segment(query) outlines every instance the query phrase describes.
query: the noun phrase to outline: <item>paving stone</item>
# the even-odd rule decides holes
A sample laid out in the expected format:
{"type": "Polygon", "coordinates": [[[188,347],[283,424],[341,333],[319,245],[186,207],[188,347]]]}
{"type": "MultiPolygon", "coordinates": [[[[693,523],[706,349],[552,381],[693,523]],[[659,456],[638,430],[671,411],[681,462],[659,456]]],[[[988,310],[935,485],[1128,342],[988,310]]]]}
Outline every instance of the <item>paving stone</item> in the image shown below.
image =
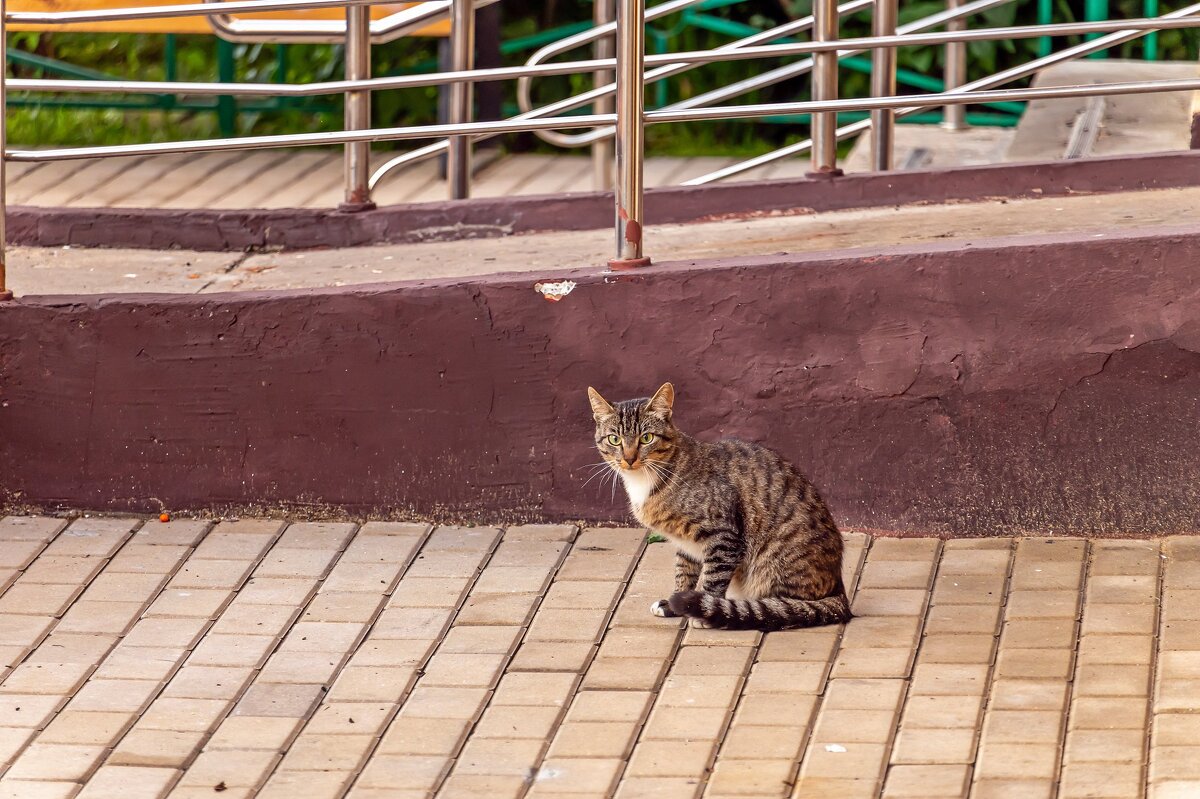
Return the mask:
{"type": "Polygon", "coordinates": [[[526,641],[583,641],[598,642],[603,635],[609,612],[603,608],[596,609],[539,609],[526,635],[526,641]]]}
{"type": "MultiPolygon", "coordinates": [[[[737,698],[742,681],[739,675],[706,676],[678,675],[672,672],[665,680],[659,692],[657,702],[660,706],[717,707],[729,707],[737,698]]],[[[779,680],[779,687],[786,693],[791,686],[779,680]]],[[[777,680],[776,675],[771,674],[771,683],[777,680]]]]}
{"type": "Polygon", "coordinates": [[[1057,773],[1058,747],[1024,743],[1004,744],[980,744],[976,768],[976,779],[1054,779],[1057,773]]]}
{"type": "Polygon", "coordinates": [[[1000,643],[1004,648],[1022,649],[1068,649],[1074,647],[1077,634],[1077,621],[1073,618],[1061,619],[1016,619],[1007,621],[1004,625],[1000,643]]]}
{"type": "Polygon", "coordinates": [[[847,679],[830,681],[826,691],[823,707],[830,709],[851,710],[899,710],[906,685],[902,680],[872,679],[847,679]]]}
{"type": "Polygon", "coordinates": [[[208,628],[208,620],[193,618],[146,618],[138,621],[122,639],[122,643],[127,646],[174,648],[190,649],[198,643],[208,628]]]}
{"type": "Polygon", "coordinates": [[[1059,796],[1063,799],[1090,799],[1103,797],[1117,799],[1141,795],[1144,785],[1141,764],[1103,763],[1078,763],[1064,766],[1060,779],[1059,796]]]}
{"type": "Polygon", "coordinates": [[[55,632],[50,634],[24,662],[37,663],[84,663],[94,665],[99,663],[112,648],[113,640],[111,636],[55,632]]]}
{"type": "MultiPolygon", "coordinates": [[[[832,677],[839,679],[866,678],[904,678],[910,674],[915,654],[915,650],[896,648],[861,649],[844,649],[839,651],[833,666],[832,677]]],[[[812,692],[819,692],[819,683],[812,692]]]]}
{"type": "Polygon", "coordinates": [[[858,590],[853,598],[851,607],[855,616],[863,617],[880,616],[920,616],[924,613],[928,600],[928,593],[923,589],[897,589],[870,588],[858,590]]]}
{"type": "Polygon", "coordinates": [[[521,708],[513,706],[488,707],[470,733],[477,738],[530,739],[547,740],[561,716],[561,710],[556,707],[539,707],[521,708]]]}
{"type": "Polygon", "coordinates": [[[1083,664],[1077,668],[1075,676],[1075,693],[1079,696],[1149,696],[1151,671],[1149,665],[1089,665],[1083,664]]]}
{"type": "Polygon", "coordinates": [[[902,725],[897,733],[891,757],[891,762],[897,764],[919,765],[942,764],[972,764],[975,758],[978,734],[974,728],[922,729],[902,725]]]}
{"type": "Polygon", "coordinates": [[[972,799],[1051,799],[1057,783],[1053,780],[1015,779],[990,779],[974,782],[972,790],[972,799]]]}
{"type": "Polygon", "coordinates": [[[991,663],[996,645],[996,640],[994,636],[983,634],[928,635],[922,640],[919,652],[919,661],[924,664],[966,664],[991,663]]]}
{"type": "Polygon", "coordinates": [[[614,605],[619,595],[622,584],[616,581],[586,581],[556,580],[549,589],[541,606],[548,609],[607,609],[614,605]]]}
{"type": "Polygon", "coordinates": [[[22,582],[12,586],[0,597],[0,615],[49,616],[60,616],[82,590],[80,585],[63,585],[22,582]]]}
{"type": "Polygon", "coordinates": [[[407,639],[377,640],[373,635],[355,651],[352,657],[352,666],[418,666],[426,661],[435,644],[432,639],[407,639]]]}
{"type": "Polygon", "coordinates": [[[1002,679],[992,683],[990,707],[1005,710],[1053,710],[1060,713],[1064,712],[1068,699],[1068,683],[1057,680],[1046,680],[1002,679]]]}
{"type": "Polygon", "coordinates": [[[624,763],[615,759],[592,759],[575,758],[571,759],[547,759],[534,777],[535,788],[548,788],[561,793],[599,795],[607,795],[616,783],[624,763]]]}
{"type": "Polygon", "coordinates": [[[371,643],[389,640],[416,640],[433,641],[438,638],[449,624],[453,613],[452,609],[440,608],[407,608],[402,610],[396,609],[383,610],[371,630],[371,643]]]}
{"type": "Polygon", "coordinates": [[[294,799],[299,796],[303,796],[307,799],[340,799],[347,783],[353,775],[341,772],[286,771],[282,766],[271,775],[261,790],[255,794],[255,799],[294,799]]]}
{"type": "Polygon", "coordinates": [[[134,536],[134,541],[140,544],[194,547],[201,540],[211,527],[211,523],[204,520],[177,519],[169,522],[148,522],[138,529],[134,536]]]}
{"type": "Polygon", "coordinates": [[[254,561],[270,548],[274,538],[268,535],[224,532],[225,525],[220,525],[201,542],[192,555],[193,559],[239,560],[254,561]]]}
{"type": "Polygon", "coordinates": [[[300,683],[323,684],[332,680],[346,659],[343,653],[315,652],[287,652],[280,650],[271,655],[259,674],[258,681],[262,683],[300,683]]]}
{"type": "Polygon", "coordinates": [[[11,515],[0,518],[0,541],[4,542],[23,541],[38,541],[45,542],[50,540],[67,525],[66,520],[45,516],[25,516],[11,515]]]}
{"type": "Polygon", "coordinates": [[[880,561],[868,560],[868,564],[864,569],[858,583],[859,590],[875,588],[888,589],[928,589],[932,579],[934,564],[932,560],[915,561],[901,560],[884,560],[880,561]]]}
{"type": "Polygon", "coordinates": [[[802,780],[811,780],[815,778],[857,779],[880,779],[886,763],[888,746],[880,744],[860,743],[849,742],[836,747],[821,746],[809,749],[801,766],[800,773],[802,780]]]}
{"type": "Polygon", "coordinates": [[[94,677],[105,679],[128,679],[162,681],[168,678],[187,655],[187,650],[183,648],[168,648],[127,646],[121,644],[111,651],[94,673],[94,677]]]}
{"type": "Polygon", "coordinates": [[[159,696],[142,715],[137,724],[138,729],[176,731],[205,732],[215,729],[230,704],[227,700],[165,697],[159,696]]]}
{"type": "Polygon", "coordinates": [[[199,589],[167,589],[162,592],[150,606],[144,615],[148,617],[181,617],[211,619],[216,618],[225,604],[232,596],[231,592],[223,590],[199,589]]]}
{"type": "Polygon", "coordinates": [[[730,712],[722,708],[712,708],[654,707],[641,734],[641,740],[678,740],[715,739],[724,728],[730,712]]]}
{"type": "Polygon", "coordinates": [[[527,624],[532,617],[539,594],[535,592],[487,593],[480,592],[477,585],[474,590],[463,605],[456,618],[456,624],[463,625],[473,624],[482,625],[493,624],[523,626],[527,624]]]}
{"type": "Polygon", "coordinates": [[[1006,620],[1024,619],[1077,618],[1079,611],[1080,596],[1077,591],[1063,590],[1031,591],[1014,590],[1010,593],[1005,611],[1006,620]]]}
{"type": "MultiPolygon", "coordinates": [[[[1117,763],[1134,760],[1140,764],[1144,760],[1143,747],[1145,743],[1145,732],[1139,729],[1117,730],[1090,730],[1076,729],[1068,736],[1063,758],[1066,764],[1083,763],[1117,763]]],[[[1159,732],[1159,720],[1162,716],[1155,719],[1155,745],[1161,745],[1165,742],[1159,732]]]]}
{"type": "Polygon", "coordinates": [[[238,696],[254,675],[253,669],[241,667],[218,667],[185,665],[170,680],[162,695],[173,698],[231,700],[238,696]]]}
{"type": "Polygon", "coordinates": [[[455,767],[455,773],[521,777],[525,777],[536,764],[544,747],[543,741],[531,740],[473,739],[467,742],[458,756],[455,767]]]}
{"type": "Polygon", "coordinates": [[[107,751],[104,747],[91,745],[56,744],[33,742],[13,763],[5,774],[7,779],[18,780],[83,781],[97,767],[107,751]]]}
{"type": "Polygon", "coordinates": [[[651,690],[659,685],[668,662],[658,658],[605,657],[599,654],[592,662],[584,676],[583,687],[587,689],[634,690],[651,690]]]}
{"type": "Polygon", "coordinates": [[[321,585],[321,591],[342,592],[362,592],[380,596],[392,588],[405,564],[400,561],[390,563],[354,563],[340,569],[334,569],[325,579],[321,585]]]}
{"type": "Polygon", "coordinates": [[[830,796],[836,796],[842,799],[877,799],[880,789],[880,779],[827,778],[823,777],[808,778],[801,774],[792,795],[793,799],[825,799],[830,796]]]}
{"type": "MultiPolygon", "coordinates": [[[[1078,649],[1079,663],[1091,665],[1140,665],[1149,666],[1153,659],[1155,641],[1151,637],[1142,636],[1095,634],[1086,636],[1080,639],[1078,649]]],[[[1163,652],[1164,657],[1175,653],[1163,652]]]]}
{"type": "Polygon", "coordinates": [[[203,752],[188,768],[179,782],[180,786],[192,786],[213,788],[223,783],[227,788],[254,787],[261,783],[279,760],[279,754],[267,751],[222,752],[203,752]]]}
{"type": "Polygon", "coordinates": [[[261,749],[273,751],[279,751],[285,748],[287,743],[303,724],[301,719],[277,717],[228,716],[221,724],[205,746],[208,751],[261,749]]]}
{"type": "Polygon", "coordinates": [[[526,642],[521,644],[508,667],[509,671],[554,671],[583,672],[597,648],[589,642],[559,642],[526,642]]]}
{"type": "Polygon", "coordinates": [[[190,665],[258,667],[262,665],[277,641],[273,636],[245,635],[231,635],[211,633],[196,647],[188,661],[190,665]]]}
{"type": "Polygon", "coordinates": [[[650,691],[595,691],[583,690],[576,694],[566,716],[566,720],[575,722],[598,721],[616,721],[639,722],[645,718],[654,697],[650,691]]]}
{"type": "Polygon", "coordinates": [[[943,605],[930,607],[923,630],[927,635],[940,634],[971,633],[994,634],[999,631],[1001,611],[999,607],[988,605],[943,605]]]}
{"type": "MultiPolygon", "coordinates": [[[[1011,555],[1008,548],[990,550],[952,549],[948,545],[963,542],[952,540],[945,542],[938,566],[939,577],[949,575],[984,575],[1003,574],[1007,572],[1011,555]]],[[[1008,544],[1002,540],[998,543],[1008,544]]]]}
{"type": "Polygon", "coordinates": [[[956,574],[940,576],[935,583],[930,602],[935,605],[946,604],[974,604],[997,605],[1004,600],[1007,575],[1000,573],[987,575],[962,575],[956,574]]]}
{"type": "Polygon", "coordinates": [[[273,717],[306,718],[324,695],[320,685],[256,684],[247,690],[233,710],[234,716],[273,717]]]}
{"type": "Polygon", "coordinates": [[[786,791],[791,781],[795,766],[793,760],[719,760],[709,778],[708,791],[714,796],[735,795],[777,795],[786,791]]]}
{"type": "Polygon", "coordinates": [[[76,694],[68,706],[70,710],[141,713],[161,687],[161,683],[153,680],[92,679],[76,694]]]}
{"type": "Polygon", "coordinates": [[[422,685],[413,690],[401,708],[400,715],[422,718],[476,719],[489,695],[488,689],[478,688],[464,688],[430,687],[422,685]]]}
{"type": "Polygon", "coordinates": [[[1069,729],[1144,729],[1147,715],[1145,699],[1120,697],[1086,697],[1074,699],[1068,719],[1069,729]]]}
{"type": "Polygon", "coordinates": [[[132,796],[136,796],[140,799],[158,799],[163,796],[180,775],[176,769],[162,768],[104,765],[93,774],[88,783],[77,795],[77,799],[127,799],[132,796]]]}
{"type": "Polygon", "coordinates": [[[482,795],[499,799],[518,799],[525,794],[528,783],[523,777],[510,776],[506,777],[485,775],[476,775],[452,773],[446,780],[439,791],[439,795],[451,799],[455,797],[473,797],[482,795]]]}
{"type": "Polygon", "coordinates": [[[386,791],[378,796],[397,797],[397,791],[407,790],[418,791],[429,791],[439,782],[451,765],[451,761],[446,757],[380,756],[372,757],[363,769],[352,795],[361,796],[360,790],[378,788],[386,791]]]}
{"type": "MultiPolygon", "coordinates": [[[[465,719],[441,718],[424,718],[402,715],[395,719],[381,739],[378,752],[385,755],[453,756],[459,749],[470,729],[469,721],[465,719]]],[[[545,737],[539,736],[533,740],[542,741],[545,737]]]]}
{"type": "Polygon", "coordinates": [[[450,577],[416,577],[409,575],[400,581],[387,604],[388,607],[413,607],[454,608],[460,604],[472,584],[470,576],[450,577]]]}
{"type": "Polygon", "coordinates": [[[57,632],[68,633],[92,633],[119,636],[129,629],[140,614],[144,606],[142,602],[90,601],[85,598],[74,603],[55,628],[57,632]]]}
{"type": "MultiPolygon", "coordinates": [[[[814,628],[806,630],[772,632],[764,636],[755,658],[759,662],[829,662],[839,643],[837,628],[814,628]]],[[[856,625],[861,622],[909,623],[910,620],[899,618],[865,619],[856,620],[856,625]]],[[[681,655],[689,650],[710,651],[699,647],[684,647],[681,651],[681,655]]],[[[732,651],[750,652],[749,648],[737,648],[732,651]]],[[[847,625],[846,632],[851,629],[847,625]]]]}
{"type": "Polygon", "coordinates": [[[239,601],[250,604],[283,605],[294,607],[305,603],[315,590],[315,583],[309,579],[289,578],[261,577],[253,576],[239,592],[239,601]]]}
{"type": "Polygon", "coordinates": [[[302,615],[303,621],[314,622],[353,622],[363,624],[370,622],[375,616],[381,603],[381,597],[370,593],[352,592],[320,592],[309,604],[302,615]]]}
{"type": "MultiPolygon", "coordinates": [[[[846,625],[840,645],[842,650],[866,648],[870,649],[893,648],[909,649],[915,647],[920,635],[922,620],[918,617],[892,616],[855,618],[851,624],[846,625]]],[[[767,635],[766,643],[769,643],[776,634],[767,635]]]]}
{"type": "MultiPolygon", "coordinates": [[[[691,627],[686,627],[681,643],[684,646],[715,646],[748,647],[758,646],[764,636],[762,632],[751,630],[736,631],[707,629],[691,627]]],[[[674,627],[677,620],[666,620],[674,627]]]]}
{"type": "Polygon", "coordinates": [[[406,694],[417,676],[415,666],[363,666],[347,665],[339,674],[328,694],[330,701],[364,702],[395,701],[406,694]]]}
{"type": "Polygon", "coordinates": [[[86,712],[63,710],[39,735],[39,742],[48,744],[53,743],[104,747],[112,745],[133,723],[136,718],[134,713],[110,712],[86,712]]]}
{"type": "Polygon", "coordinates": [[[1087,603],[1116,604],[1130,603],[1134,604],[1152,602],[1156,601],[1158,594],[1158,582],[1157,575],[1118,575],[1098,576],[1094,574],[1088,579],[1087,590],[1087,603]]]}
{"type": "Polygon", "coordinates": [[[994,679],[1066,679],[1071,676],[1073,669],[1073,652],[1069,650],[1021,649],[1009,649],[1001,647],[997,656],[994,679]]]}
{"type": "Polygon", "coordinates": [[[376,740],[373,734],[366,733],[354,734],[327,734],[313,733],[306,729],[293,743],[281,764],[282,768],[291,771],[339,771],[351,773],[357,770],[375,746],[376,740]]]}
{"type": "Polygon", "coordinates": [[[293,548],[277,545],[266,555],[254,570],[256,577],[305,578],[318,579],[326,575],[337,557],[336,550],[327,549],[293,548]]]}
{"type": "Polygon", "coordinates": [[[156,594],[166,582],[167,576],[163,573],[140,574],[136,573],[110,573],[105,571],[95,578],[81,596],[81,602],[118,602],[127,603],[131,601],[143,602],[156,594]]]}
{"type": "Polygon", "coordinates": [[[546,525],[533,524],[507,527],[504,533],[504,541],[515,541],[534,540],[571,542],[576,536],[577,528],[572,525],[546,525]]]}
{"type": "Polygon", "coordinates": [[[889,769],[884,787],[883,796],[887,799],[937,799],[943,797],[954,799],[966,795],[970,785],[971,769],[964,765],[897,765],[889,769]]]}
{"type": "Polygon", "coordinates": [[[817,700],[815,695],[793,693],[795,694],[745,694],[738,705],[736,715],[737,722],[748,725],[767,726],[806,727],[811,721],[817,700]]]}
{"type": "Polygon", "coordinates": [[[880,537],[872,540],[870,544],[869,557],[870,561],[888,561],[892,560],[913,561],[933,561],[937,556],[941,542],[932,538],[888,538],[880,537]]]}
{"type": "Polygon", "coordinates": [[[357,526],[349,523],[294,523],[286,527],[276,546],[284,548],[302,548],[342,550],[355,533],[357,526]]]}
{"type": "Polygon", "coordinates": [[[1149,604],[1118,604],[1109,605],[1089,603],[1084,611],[1081,633],[1085,636],[1096,633],[1153,635],[1157,625],[1156,606],[1149,604]]]}
{"type": "Polygon", "coordinates": [[[43,542],[37,541],[5,541],[0,549],[0,567],[21,570],[30,564],[44,548],[43,542]]]}
{"type": "Polygon", "coordinates": [[[203,747],[206,736],[204,732],[139,729],[135,728],[123,737],[106,761],[109,765],[146,766],[183,769],[203,747]]]}
{"type": "Polygon", "coordinates": [[[94,576],[105,565],[105,561],[99,557],[83,555],[64,555],[60,556],[42,555],[22,573],[21,580],[22,584],[54,584],[67,585],[76,590],[89,583],[94,576]]]}
{"type": "Polygon", "coordinates": [[[88,677],[92,667],[82,664],[25,663],[14,670],[4,679],[0,693],[27,694],[44,694],[68,696],[74,693],[88,677]]]}
{"type": "Polygon", "coordinates": [[[989,666],[978,664],[935,664],[926,663],[916,666],[909,688],[909,696],[933,695],[954,696],[972,696],[984,694],[988,685],[989,673],[989,666]]]}
{"type": "Polygon", "coordinates": [[[886,743],[891,742],[897,718],[893,711],[854,710],[832,710],[825,708],[818,714],[813,731],[813,741],[818,743],[829,742],[886,743]]]}
{"type": "MultiPolygon", "coordinates": [[[[6,766],[17,758],[37,733],[33,728],[0,727],[0,767],[6,766]]],[[[0,785],[4,784],[0,780],[0,785]]]]}
{"type": "Polygon", "coordinates": [[[503,654],[477,654],[443,653],[439,651],[428,661],[422,683],[429,686],[464,687],[480,687],[489,688],[495,686],[502,675],[507,656],[503,654]]]}
{"type": "Polygon", "coordinates": [[[984,720],[982,739],[982,745],[1024,743],[1042,744],[1049,746],[1057,745],[1062,733],[1064,720],[1060,713],[1052,711],[1007,710],[989,709],[984,720]]]}
{"type": "MultiPolygon", "coordinates": [[[[771,760],[786,759],[797,760],[800,746],[806,731],[805,727],[784,727],[744,724],[736,717],[720,745],[720,758],[725,759],[742,759],[746,760],[767,759],[771,760]]],[[[653,742],[646,742],[638,747],[649,745],[653,742]]],[[[663,742],[664,746],[674,742],[663,742]]]]}
{"type": "Polygon", "coordinates": [[[30,646],[39,640],[55,624],[55,619],[48,615],[7,615],[0,615],[0,645],[30,646]]]}
{"type": "Polygon", "coordinates": [[[974,727],[978,725],[982,708],[982,697],[952,696],[915,696],[909,698],[905,705],[902,724],[915,728],[931,728],[936,729],[974,727]]]}
{"type": "Polygon", "coordinates": [[[637,725],[626,722],[564,722],[556,731],[547,756],[553,758],[627,758],[632,747],[638,730],[637,725]]]}

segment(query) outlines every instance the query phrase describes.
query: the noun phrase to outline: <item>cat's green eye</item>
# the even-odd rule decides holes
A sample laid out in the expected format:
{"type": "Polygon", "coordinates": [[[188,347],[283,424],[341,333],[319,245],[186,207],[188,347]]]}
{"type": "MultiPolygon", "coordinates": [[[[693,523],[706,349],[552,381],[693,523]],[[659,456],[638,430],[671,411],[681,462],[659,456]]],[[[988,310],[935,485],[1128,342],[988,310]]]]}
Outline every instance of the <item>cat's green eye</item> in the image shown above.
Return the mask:
{"type": "Polygon", "coordinates": [[[610,445],[615,447],[620,446],[621,440],[619,436],[615,434],[608,435],[606,440],[610,445]]]}
{"type": "Polygon", "coordinates": [[[644,433],[640,438],[641,443],[644,445],[652,444],[656,437],[655,434],[651,433],[644,433]]]}

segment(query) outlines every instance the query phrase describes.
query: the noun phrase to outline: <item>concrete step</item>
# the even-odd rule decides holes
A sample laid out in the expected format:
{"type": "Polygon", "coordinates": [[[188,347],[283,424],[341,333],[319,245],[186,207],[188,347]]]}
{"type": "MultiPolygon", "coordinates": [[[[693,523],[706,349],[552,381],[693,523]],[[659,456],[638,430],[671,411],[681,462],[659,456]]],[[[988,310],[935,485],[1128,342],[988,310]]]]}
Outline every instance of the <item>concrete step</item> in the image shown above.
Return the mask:
{"type": "MultiPolygon", "coordinates": [[[[1192,92],[1168,93],[1032,101],[1022,118],[1005,156],[1006,161],[1056,160],[1066,157],[1107,156],[1189,149],[1192,92]]],[[[1094,84],[1143,80],[1189,79],[1200,76],[1200,66],[1192,62],[1156,62],[1110,59],[1106,60],[1087,60],[1061,64],[1039,73],[1032,83],[1036,87],[1094,84]]]]}
{"type": "MultiPolygon", "coordinates": [[[[901,170],[981,165],[996,163],[1002,160],[1014,134],[1014,128],[969,128],[957,131],[948,130],[936,125],[897,124],[895,132],[894,169],[901,170]]],[[[871,160],[871,131],[861,134],[842,168],[848,172],[872,171],[871,160]]]]}

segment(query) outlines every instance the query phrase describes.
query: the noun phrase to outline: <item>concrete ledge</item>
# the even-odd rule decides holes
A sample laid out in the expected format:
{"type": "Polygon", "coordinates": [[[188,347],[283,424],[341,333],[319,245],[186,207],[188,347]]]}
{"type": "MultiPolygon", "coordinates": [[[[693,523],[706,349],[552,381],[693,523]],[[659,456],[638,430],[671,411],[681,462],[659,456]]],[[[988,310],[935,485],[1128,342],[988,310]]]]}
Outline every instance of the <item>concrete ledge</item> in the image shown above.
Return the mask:
{"type": "MultiPolygon", "coordinates": [[[[500,236],[538,231],[600,229],[613,224],[611,194],[582,194],[483,199],[386,207],[358,214],[322,209],[294,209],[237,211],[13,207],[8,211],[8,238],[11,243],[35,246],[70,246],[233,251],[268,248],[299,249],[500,236]]],[[[808,212],[932,202],[966,201],[992,197],[1028,197],[1200,186],[1200,151],[1137,156],[847,175],[836,179],[819,178],[657,189],[647,192],[646,217],[648,224],[681,223],[713,218],[808,212]]]]}
{"type": "Polygon", "coordinates": [[[311,512],[508,520],[625,520],[623,503],[584,481],[584,464],[594,462],[584,388],[591,383],[620,398],[675,381],[680,425],[703,438],[736,435],[773,444],[811,475],[845,526],[960,535],[1026,531],[1146,536],[1200,530],[1200,294],[1193,266],[1200,261],[1200,226],[1097,237],[1031,237],[883,250],[667,264],[620,276],[585,270],[310,291],[189,296],[26,297],[0,306],[0,488],[9,506],[76,507],[129,511],[301,508],[311,512]],[[546,278],[574,280],[578,286],[559,302],[549,303],[532,287],[546,278]]]}

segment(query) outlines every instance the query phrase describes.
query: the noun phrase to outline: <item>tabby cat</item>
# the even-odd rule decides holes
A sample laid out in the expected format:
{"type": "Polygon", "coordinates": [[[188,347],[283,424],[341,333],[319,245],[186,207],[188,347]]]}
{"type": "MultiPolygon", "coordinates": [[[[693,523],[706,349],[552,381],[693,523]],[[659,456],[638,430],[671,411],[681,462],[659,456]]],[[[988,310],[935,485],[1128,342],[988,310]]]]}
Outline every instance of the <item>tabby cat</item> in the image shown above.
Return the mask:
{"type": "Polygon", "coordinates": [[[651,606],[655,616],[688,616],[696,626],[730,629],[776,630],[847,622],[852,617],[841,576],[843,541],[833,519],[814,487],[789,463],[767,448],[734,440],[706,443],[679,432],[672,420],[674,390],[667,382],[651,397],[610,404],[592,387],[588,391],[595,422],[595,442],[604,460],[623,481],[634,515],[643,525],[663,535],[677,547],[675,593],[651,606]]]}

